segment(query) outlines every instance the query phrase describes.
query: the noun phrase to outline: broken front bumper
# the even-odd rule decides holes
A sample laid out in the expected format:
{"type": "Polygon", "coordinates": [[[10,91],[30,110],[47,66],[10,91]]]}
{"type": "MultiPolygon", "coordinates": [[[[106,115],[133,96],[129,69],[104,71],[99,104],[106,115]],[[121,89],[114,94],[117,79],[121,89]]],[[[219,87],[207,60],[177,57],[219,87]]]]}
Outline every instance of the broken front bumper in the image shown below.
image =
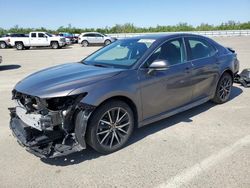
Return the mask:
{"type": "Polygon", "coordinates": [[[9,108],[11,117],[10,124],[10,128],[13,134],[17,139],[18,143],[22,146],[26,148],[26,150],[41,158],[50,158],[67,155],[75,152],[80,151],[86,148],[85,140],[79,140],[84,143],[80,144],[78,143],[75,133],[66,133],[56,125],[52,130],[39,130],[30,126],[20,119],[16,112],[16,108],[9,108]]]}

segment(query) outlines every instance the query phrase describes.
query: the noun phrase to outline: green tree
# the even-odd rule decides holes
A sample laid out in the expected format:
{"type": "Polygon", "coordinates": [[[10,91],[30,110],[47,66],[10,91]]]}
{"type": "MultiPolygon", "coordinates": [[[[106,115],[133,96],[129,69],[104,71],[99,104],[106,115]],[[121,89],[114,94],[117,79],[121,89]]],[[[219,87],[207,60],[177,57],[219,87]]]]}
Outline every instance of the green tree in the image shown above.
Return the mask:
{"type": "Polygon", "coordinates": [[[32,31],[43,31],[51,33],[67,32],[70,33],[80,33],[92,31],[95,31],[103,33],[135,33],[156,32],[174,32],[181,31],[179,32],[186,31],[201,31],[222,30],[233,30],[246,29],[250,29],[250,21],[242,23],[229,20],[229,21],[216,26],[205,23],[203,23],[195,27],[186,23],[180,23],[176,25],[158,25],[154,27],[138,27],[133,24],[134,23],[117,24],[112,27],[96,28],[78,28],[74,27],[73,28],[71,24],[69,24],[65,27],[66,26],[61,26],[57,29],[56,30],[46,29],[45,27],[35,28],[23,28],[16,25],[11,28],[8,29],[0,28],[0,35],[8,33],[28,33],[32,31]]]}

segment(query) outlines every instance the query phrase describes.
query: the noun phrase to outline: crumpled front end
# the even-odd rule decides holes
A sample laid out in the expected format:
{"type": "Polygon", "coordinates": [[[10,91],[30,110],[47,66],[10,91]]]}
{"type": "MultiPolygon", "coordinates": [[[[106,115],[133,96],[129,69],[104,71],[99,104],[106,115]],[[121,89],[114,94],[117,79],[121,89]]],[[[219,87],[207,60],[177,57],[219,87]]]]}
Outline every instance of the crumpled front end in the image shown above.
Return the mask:
{"type": "Polygon", "coordinates": [[[26,148],[26,150],[40,157],[51,158],[65,155],[82,150],[86,148],[85,138],[85,134],[88,118],[95,107],[80,102],[85,95],[85,94],[74,96],[70,96],[46,99],[41,99],[37,97],[24,94],[14,90],[13,93],[13,99],[17,105],[13,108],[9,108],[11,118],[10,123],[10,127],[19,144],[26,148]]]}

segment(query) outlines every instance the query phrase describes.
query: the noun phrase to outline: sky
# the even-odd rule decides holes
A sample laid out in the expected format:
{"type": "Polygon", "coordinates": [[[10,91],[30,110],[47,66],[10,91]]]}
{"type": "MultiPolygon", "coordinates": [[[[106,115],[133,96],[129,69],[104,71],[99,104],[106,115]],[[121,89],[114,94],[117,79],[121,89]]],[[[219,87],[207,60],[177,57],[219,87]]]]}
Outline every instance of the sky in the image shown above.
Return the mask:
{"type": "Polygon", "coordinates": [[[185,22],[194,26],[204,23],[217,25],[230,20],[245,22],[250,21],[250,0],[167,0],[0,0],[0,27],[7,29],[16,25],[20,27],[30,27],[34,28],[39,27],[45,27],[51,29],[55,29],[61,26],[66,26],[71,23],[72,27],[89,28],[99,28],[107,26],[113,26],[116,24],[132,23],[137,26],[144,27],[163,25],[175,25],[181,22],[185,22]]]}

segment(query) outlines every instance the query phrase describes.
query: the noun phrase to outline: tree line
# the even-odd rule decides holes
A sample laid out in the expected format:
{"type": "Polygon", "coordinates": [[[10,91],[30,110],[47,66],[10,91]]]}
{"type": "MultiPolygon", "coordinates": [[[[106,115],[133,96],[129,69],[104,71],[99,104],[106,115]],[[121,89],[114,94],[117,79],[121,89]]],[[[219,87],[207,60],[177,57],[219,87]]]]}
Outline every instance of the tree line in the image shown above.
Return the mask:
{"type": "Polygon", "coordinates": [[[168,25],[164,26],[162,25],[158,25],[155,27],[138,27],[131,23],[121,24],[117,24],[112,27],[98,28],[80,28],[72,27],[70,23],[68,26],[62,26],[55,30],[49,29],[43,27],[37,28],[27,28],[19,27],[17,24],[13,27],[8,29],[0,28],[0,35],[2,35],[8,33],[28,33],[32,31],[41,31],[48,32],[54,34],[61,32],[74,33],[80,33],[93,31],[98,32],[111,34],[109,33],[135,33],[158,32],[166,32],[189,31],[201,31],[224,30],[241,30],[250,29],[250,21],[242,23],[233,21],[228,21],[228,22],[220,24],[221,25],[215,25],[207,24],[203,23],[197,26],[193,26],[187,23],[180,23],[176,25],[168,25]]]}

